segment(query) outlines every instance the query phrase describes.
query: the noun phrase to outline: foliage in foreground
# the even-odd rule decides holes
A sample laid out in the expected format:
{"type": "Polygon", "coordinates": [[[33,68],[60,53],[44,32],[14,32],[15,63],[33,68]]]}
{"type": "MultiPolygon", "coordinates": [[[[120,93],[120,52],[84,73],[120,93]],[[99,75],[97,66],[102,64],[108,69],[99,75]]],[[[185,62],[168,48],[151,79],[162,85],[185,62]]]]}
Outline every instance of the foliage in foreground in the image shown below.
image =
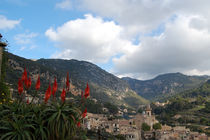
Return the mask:
{"type": "Polygon", "coordinates": [[[15,101],[16,102],[1,105],[0,108],[1,112],[0,113],[0,133],[1,139],[38,139],[52,139],[50,140],[59,139],[71,139],[74,135],[76,131],[77,127],[77,122],[80,121],[80,117],[81,113],[75,106],[73,103],[65,103],[53,102],[55,103],[37,105],[35,104],[27,104],[15,101]]]}
{"type": "MultiPolygon", "coordinates": [[[[28,78],[27,72],[25,67],[22,77],[18,80],[18,88],[19,96],[15,101],[11,100],[0,105],[0,139],[12,139],[25,140],[23,139],[32,140],[40,139],[45,140],[60,140],[73,139],[75,135],[76,131],[80,126],[80,122],[85,118],[87,113],[87,109],[81,114],[81,106],[85,104],[79,104],[74,102],[73,100],[69,102],[65,100],[66,96],[66,92],[69,91],[70,84],[69,83],[69,75],[67,72],[66,84],[66,88],[64,88],[60,96],[61,101],[55,96],[57,89],[57,82],[55,77],[53,86],[51,91],[51,85],[49,84],[45,94],[44,102],[40,103],[40,97],[37,105],[33,102],[35,97],[40,95],[35,94],[30,102],[29,98],[25,98],[25,94],[31,86],[31,81],[30,74],[28,78]],[[51,94],[53,96],[51,99],[51,94]]],[[[82,102],[85,102],[85,100],[89,95],[89,88],[87,83],[84,95],[82,93],[82,102]]],[[[37,91],[40,89],[41,84],[39,75],[35,87],[37,91]]]]}

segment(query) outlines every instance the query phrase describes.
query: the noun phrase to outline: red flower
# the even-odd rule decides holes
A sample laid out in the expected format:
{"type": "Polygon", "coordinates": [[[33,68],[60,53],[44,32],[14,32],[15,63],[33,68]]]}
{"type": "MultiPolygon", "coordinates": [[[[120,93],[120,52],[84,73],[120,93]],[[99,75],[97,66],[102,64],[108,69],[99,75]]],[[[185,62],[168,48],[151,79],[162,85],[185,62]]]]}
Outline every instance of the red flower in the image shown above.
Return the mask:
{"type": "Polygon", "coordinates": [[[66,85],[66,89],[68,92],[70,87],[69,80],[69,73],[67,71],[67,78],[66,85]]]}
{"type": "Polygon", "coordinates": [[[86,99],[90,94],[90,90],[88,84],[88,82],[85,90],[85,94],[84,95],[86,99]]]}
{"type": "Polygon", "coordinates": [[[35,86],[36,90],[38,90],[40,89],[40,76],[39,74],[36,84],[36,88],[35,86]]]}
{"type": "Polygon", "coordinates": [[[66,93],[65,89],[63,87],[63,90],[61,94],[61,99],[63,103],[65,101],[66,93]]]}
{"type": "Polygon", "coordinates": [[[27,104],[29,104],[29,99],[27,99],[27,104]]]}
{"type": "Polygon", "coordinates": [[[27,81],[27,88],[30,88],[32,83],[31,81],[31,77],[29,77],[27,81]]]}
{"type": "Polygon", "coordinates": [[[80,127],[81,125],[79,121],[77,124],[77,127],[80,127]]]}
{"type": "Polygon", "coordinates": [[[82,115],[84,119],[86,117],[87,113],[87,109],[86,107],[82,115]]]}
{"type": "Polygon", "coordinates": [[[49,84],[48,88],[45,94],[45,102],[46,104],[49,99],[51,95],[51,85],[49,84]]]}
{"type": "Polygon", "coordinates": [[[18,84],[18,91],[20,95],[23,91],[23,84],[21,79],[19,79],[18,84]]]}
{"type": "Polygon", "coordinates": [[[57,83],[56,78],[54,78],[54,82],[52,91],[53,97],[55,97],[55,93],[57,90],[57,83]]]}
{"type": "Polygon", "coordinates": [[[24,70],[24,71],[22,75],[22,80],[25,84],[27,87],[27,72],[25,67],[24,70]]]}

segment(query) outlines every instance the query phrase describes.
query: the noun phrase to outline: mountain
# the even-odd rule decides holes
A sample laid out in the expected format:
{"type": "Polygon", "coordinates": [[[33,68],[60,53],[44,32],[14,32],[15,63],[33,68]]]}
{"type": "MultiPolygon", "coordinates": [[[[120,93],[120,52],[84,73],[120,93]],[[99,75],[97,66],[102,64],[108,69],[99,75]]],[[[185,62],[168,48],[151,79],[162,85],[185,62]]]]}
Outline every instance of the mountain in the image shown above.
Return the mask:
{"type": "Polygon", "coordinates": [[[200,87],[192,89],[185,91],[184,91],[180,93],[173,97],[180,96],[184,98],[194,98],[201,97],[210,98],[210,80],[207,80],[207,81],[200,86],[200,87]]]}
{"type": "Polygon", "coordinates": [[[8,69],[7,73],[6,80],[14,89],[17,89],[17,83],[18,79],[21,75],[25,67],[26,67],[32,78],[33,83],[35,83],[39,73],[42,85],[41,91],[44,93],[50,81],[53,82],[54,77],[57,77],[58,87],[62,88],[65,84],[65,78],[68,71],[70,75],[70,90],[72,94],[76,95],[80,95],[81,91],[85,89],[87,81],[89,85],[91,90],[91,98],[98,101],[103,103],[108,102],[113,103],[117,105],[124,105],[132,107],[138,107],[139,105],[148,103],[148,101],[143,98],[130,89],[129,85],[123,80],[107,72],[96,65],[89,62],[83,61],[74,60],[52,59],[46,59],[32,60],[23,58],[10,53],[7,54],[8,60],[8,69]]]}
{"type": "Polygon", "coordinates": [[[189,76],[179,73],[170,73],[166,74],[160,75],[153,79],[149,80],[138,80],[127,77],[121,78],[124,80],[130,85],[131,89],[135,91],[141,96],[147,99],[152,100],[156,100],[160,99],[164,97],[171,96],[175,94],[180,92],[198,87],[204,83],[210,77],[208,76],[189,76]]]}
{"type": "Polygon", "coordinates": [[[191,129],[191,131],[196,131],[200,132],[205,133],[209,136],[210,136],[210,128],[209,130],[210,122],[210,80],[208,80],[200,86],[196,88],[184,91],[180,93],[176,94],[171,97],[163,99],[166,101],[167,99],[167,104],[164,105],[166,106],[160,106],[156,104],[155,103],[151,105],[153,110],[160,122],[165,124],[172,125],[180,125],[185,126],[191,129]]]}

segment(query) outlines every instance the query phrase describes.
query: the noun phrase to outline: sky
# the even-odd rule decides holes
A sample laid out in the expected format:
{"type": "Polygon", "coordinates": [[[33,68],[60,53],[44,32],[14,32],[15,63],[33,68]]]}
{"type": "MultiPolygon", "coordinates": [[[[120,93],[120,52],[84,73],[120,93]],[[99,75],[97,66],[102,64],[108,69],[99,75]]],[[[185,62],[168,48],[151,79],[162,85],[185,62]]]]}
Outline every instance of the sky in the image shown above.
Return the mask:
{"type": "Polygon", "coordinates": [[[168,73],[179,72],[189,75],[210,75],[210,1],[208,0],[109,0],[0,0],[0,32],[9,43],[8,48],[9,52],[30,59],[48,58],[71,59],[83,60],[91,62],[112,73],[120,77],[127,76],[138,79],[149,79],[161,74],[168,73]]]}

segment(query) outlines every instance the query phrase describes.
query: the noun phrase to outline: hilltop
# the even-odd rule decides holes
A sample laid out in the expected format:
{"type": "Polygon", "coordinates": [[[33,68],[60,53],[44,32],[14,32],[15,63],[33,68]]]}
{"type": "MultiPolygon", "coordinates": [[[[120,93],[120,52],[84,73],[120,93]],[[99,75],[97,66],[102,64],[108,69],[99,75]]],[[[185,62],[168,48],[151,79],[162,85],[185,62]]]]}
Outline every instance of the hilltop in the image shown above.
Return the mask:
{"type": "Polygon", "coordinates": [[[69,72],[70,76],[70,90],[73,95],[80,95],[81,91],[85,89],[87,81],[89,83],[91,91],[91,99],[104,103],[109,102],[114,104],[118,106],[123,105],[128,107],[132,107],[136,108],[140,105],[149,103],[148,101],[137,94],[129,86],[125,81],[117,77],[112,74],[107,72],[96,65],[92,63],[84,61],[80,61],[72,59],[73,60],[53,59],[39,59],[35,61],[34,60],[26,59],[10,53],[7,54],[8,60],[8,69],[7,73],[6,80],[14,89],[17,89],[17,82],[22,73],[24,68],[26,67],[32,77],[32,81],[35,81],[39,73],[41,79],[42,85],[41,89],[44,93],[50,81],[53,82],[54,77],[57,77],[58,87],[62,87],[66,77],[66,73],[69,72]]]}
{"type": "Polygon", "coordinates": [[[208,76],[188,76],[181,73],[169,73],[167,74],[163,74],[158,76],[153,79],[149,80],[140,80],[134,79],[127,77],[121,78],[124,80],[130,85],[131,89],[135,91],[141,96],[149,100],[158,100],[163,98],[172,96],[178,93],[191,89],[196,88],[200,86],[207,81],[210,77],[208,76]]]}

